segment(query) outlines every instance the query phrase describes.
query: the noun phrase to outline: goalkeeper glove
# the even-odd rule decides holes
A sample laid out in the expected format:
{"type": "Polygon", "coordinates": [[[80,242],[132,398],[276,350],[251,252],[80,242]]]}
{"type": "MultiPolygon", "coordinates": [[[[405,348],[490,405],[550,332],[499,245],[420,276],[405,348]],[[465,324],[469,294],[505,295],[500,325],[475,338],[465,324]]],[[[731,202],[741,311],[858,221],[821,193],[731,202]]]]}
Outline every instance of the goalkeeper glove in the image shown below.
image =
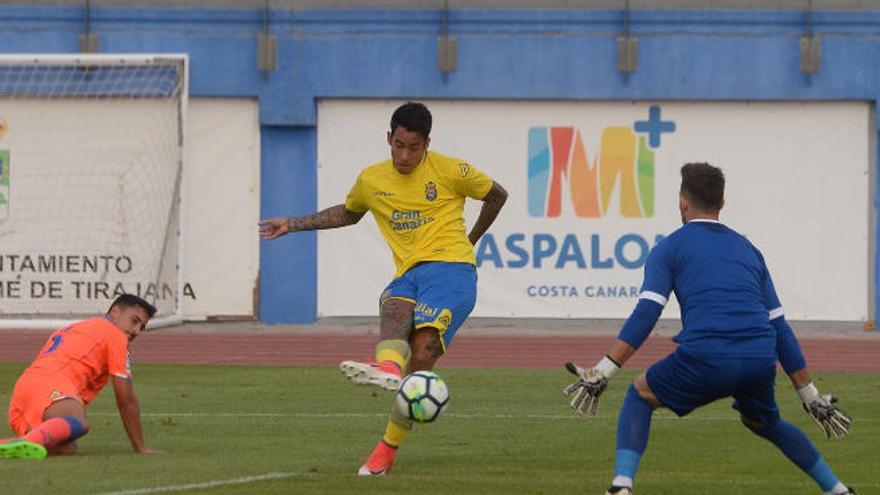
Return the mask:
{"type": "Polygon", "coordinates": [[[811,382],[806,385],[796,390],[802,401],[804,409],[811,418],[819,427],[828,439],[833,436],[836,439],[840,439],[849,433],[852,422],[851,418],[845,413],[837,408],[834,404],[837,402],[837,398],[832,395],[820,395],[816,386],[811,382]]]}
{"type": "Polygon", "coordinates": [[[565,363],[566,370],[577,376],[578,380],[567,387],[563,391],[565,395],[571,397],[570,406],[581,415],[587,413],[592,416],[596,415],[599,397],[607,386],[608,382],[621,367],[606,355],[593,368],[587,369],[582,368],[570,362],[565,363]]]}

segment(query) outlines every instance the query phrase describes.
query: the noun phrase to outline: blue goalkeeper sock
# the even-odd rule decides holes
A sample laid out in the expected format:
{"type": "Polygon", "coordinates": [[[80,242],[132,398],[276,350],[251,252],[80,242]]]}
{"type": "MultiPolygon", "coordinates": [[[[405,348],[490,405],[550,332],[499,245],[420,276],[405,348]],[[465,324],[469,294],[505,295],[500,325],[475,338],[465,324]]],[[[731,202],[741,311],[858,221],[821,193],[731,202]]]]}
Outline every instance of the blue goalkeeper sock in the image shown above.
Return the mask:
{"type": "Polygon", "coordinates": [[[782,419],[778,419],[769,425],[759,428],[746,424],[748,428],[758,435],[772,442],[789,459],[816,482],[822,490],[827,492],[838,485],[839,481],[807,436],[798,428],[792,424],[782,419]]]}
{"type": "Polygon", "coordinates": [[[628,390],[618,419],[617,440],[617,447],[615,465],[615,477],[611,484],[615,486],[624,486],[631,487],[642,455],[646,448],[649,434],[653,408],[650,403],[641,397],[633,385],[628,390]]]}

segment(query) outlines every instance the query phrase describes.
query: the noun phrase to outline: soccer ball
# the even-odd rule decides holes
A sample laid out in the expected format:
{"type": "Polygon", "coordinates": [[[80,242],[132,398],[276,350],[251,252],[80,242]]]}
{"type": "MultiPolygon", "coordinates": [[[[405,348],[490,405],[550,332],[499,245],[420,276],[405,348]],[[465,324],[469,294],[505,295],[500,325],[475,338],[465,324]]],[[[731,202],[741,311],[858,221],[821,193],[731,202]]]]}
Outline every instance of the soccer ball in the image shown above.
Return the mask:
{"type": "Polygon", "coordinates": [[[427,423],[436,420],[448,406],[449,398],[449,391],[443,379],[435,373],[430,371],[417,371],[405,377],[396,393],[395,402],[397,408],[402,414],[416,422],[427,423]]]}

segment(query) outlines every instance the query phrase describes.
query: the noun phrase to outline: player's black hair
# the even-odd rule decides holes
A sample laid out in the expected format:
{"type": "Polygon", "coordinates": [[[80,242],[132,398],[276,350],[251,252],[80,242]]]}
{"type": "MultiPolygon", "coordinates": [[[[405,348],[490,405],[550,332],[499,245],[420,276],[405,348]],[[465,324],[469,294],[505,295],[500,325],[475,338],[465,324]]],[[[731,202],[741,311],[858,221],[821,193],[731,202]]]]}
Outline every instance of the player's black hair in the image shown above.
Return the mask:
{"type": "Polygon", "coordinates": [[[153,317],[157,310],[157,308],[142,298],[136,295],[127,293],[119,296],[116,299],[112,304],[108,313],[113,307],[118,306],[124,307],[139,306],[147,312],[149,318],[153,317]]]}
{"type": "Polygon", "coordinates": [[[720,168],[715,167],[705,162],[693,162],[684,164],[681,168],[681,194],[687,198],[697,209],[709,212],[717,212],[721,210],[724,200],[725,177],[720,168]]]}
{"type": "Polygon", "coordinates": [[[410,131],[420,133],[427,141],[432,127],[432,114],[424,104],[416,102],[407,102],[396,109],[392,115],[390,124],[392,135],[397,127],[401,126],[410,131]]]}

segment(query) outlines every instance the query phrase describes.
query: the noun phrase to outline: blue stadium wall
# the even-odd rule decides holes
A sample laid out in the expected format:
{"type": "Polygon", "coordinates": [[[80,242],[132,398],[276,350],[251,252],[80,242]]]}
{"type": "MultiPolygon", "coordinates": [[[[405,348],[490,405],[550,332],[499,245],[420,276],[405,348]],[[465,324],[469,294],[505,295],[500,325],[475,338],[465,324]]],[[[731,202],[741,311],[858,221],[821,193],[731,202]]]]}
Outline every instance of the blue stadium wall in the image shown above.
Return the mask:
{"type": "MultiPolygon", "coordinates": [[[[872,102],[876,120],[880,81],[880,11],[830,11],[813,13],[813,32],[822,38],[821,71],[809,76],[799,72],[799,39],[806,30],[804,11],[673,10],[632,11],[629,32],[638,38],[638,71],[627,76],[617,71],[616,38],[623,30],[624,14],[622,10],[533,10],[469,9],[449,11],[449,33],[458,38],[457,69],[444,77],[437,64],[437,36],[442,32],[442,10],[347,9],[271,10],[267,27],[278,39],[278,69],[262,72],[257,67],[257,35],[263,27],[263,13],[260,9],[92,8],[89,29],[99,37],[99,52],[189,53],[191,64],[191,96],[258,97],[262,145],[261,209],[263,217],[312,213],[317,207],[317,154],[316,101],[322,98],[367,97],[385,98],[659,100],[855,100],[872,102]]],[[[261,245],[259,319],[265,323],[306,323],[316,321],[317,239],[313,232],[261,245]]],[[[76,53],[85,13],[79,6],[0,6],[0,53],[76,53]]]]}

